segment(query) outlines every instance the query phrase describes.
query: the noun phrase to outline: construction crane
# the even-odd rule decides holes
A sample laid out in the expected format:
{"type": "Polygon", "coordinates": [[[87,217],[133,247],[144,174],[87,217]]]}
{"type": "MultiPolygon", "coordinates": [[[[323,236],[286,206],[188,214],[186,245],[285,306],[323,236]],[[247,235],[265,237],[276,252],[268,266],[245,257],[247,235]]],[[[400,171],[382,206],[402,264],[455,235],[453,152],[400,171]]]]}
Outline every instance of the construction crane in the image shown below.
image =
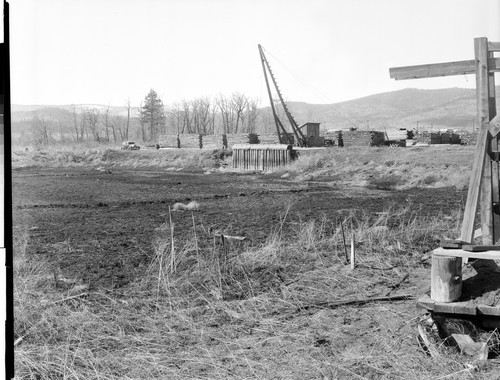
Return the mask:
{"type": "Polygon", "coordinates": [[[306,147],[308,146],[306,137],[301,130],[292,115],[289,111],[287,106],[283,99],[282,95],[276,81],[269,64],[264,53],[261,45],[259,43],[258,47],[262,64],[266,85],[269,97],[274,120],[279,138],[280,144],[293,144],[293,139],[286,130],[277,113],[271,91],[267,73],[268,71],[280,101],[286,116],[290,124],[298,146],[302,147],[306,147]]]}

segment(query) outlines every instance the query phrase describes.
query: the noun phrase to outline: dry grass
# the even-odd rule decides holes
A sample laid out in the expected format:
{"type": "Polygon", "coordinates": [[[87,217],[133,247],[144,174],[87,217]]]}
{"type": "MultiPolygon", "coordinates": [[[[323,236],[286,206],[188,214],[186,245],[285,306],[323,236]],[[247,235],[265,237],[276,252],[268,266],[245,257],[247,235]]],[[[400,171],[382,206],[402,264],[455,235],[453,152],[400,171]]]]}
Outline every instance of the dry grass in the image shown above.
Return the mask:
{"type": "Polygon", "coordinates": [[[329,181],[334,184],[364,186],[382,189],[401,189],[419,187],[433,188],[451,186],[462,189],[467,186],[472,163],[474,148],[465,146],[432,146],[427,147],[393,148],[390,147],[354,149],[344,148],[340,149],[334,148],[308,153],[302,152],[297,161],[288,167],[281,168],[278,172],[288,172],[294,175],[297,181],[312,181],[316,180],[329,181]]]}
{"type": "MultiPolygon", "coordinates": [[[[474,148],[465,146],[437,146],[430,147],[393,148],[389,147],[356,149],[336,148],[310,152],[301,151],[299,159],[289,166],[274,170],[275,173],[288,173],[295,181],[317,181],[328,182],[335,186],[353,185],[388,190],[420,187],[433,188],[452,186],[463,190],[468,184],[474,148]]],[[[14,168],[25,167],[56,167],[77,166],[86,167],[148,169],[185,170],[215,169],[221,165],[221,160],[230,160],[225,151],[221,154],[209,150],[189,149],[172,149],[164,150],[148,149],[137,151],[122,151],[115,147],[92,144],[67,144],[59,146],[51,146],[42,150],[28,150],[15,148],[13,152],[13,164],[14,168]]]]}
{"type": "Polygon", "coordinates": [[[408,209],[396,209],[374,217],[366,215],[335,216],[316,221],[289,220],[286,211],[268,240],[258,245],[223,240],[195,223],[191,213],[185,212],[180,217],[193,219],[192,236],[184,241],[177,241],[168,222],[158,227],[147,276],[126,287],[113,291],[75,292],[76,284],[65,286],[58,285],[52,274],[58,270],[47,263],[26,254],[27,234],[22,234],[16,239],[15,262],[16,338],[20,338],[16,348],[17,378],[21,379],[268,379],[352,379],[431,379],[448,377],[453,379],[490,378],[494,372],[486,366],[470,372],[464,358],[441,349],[444,357],[437,359],[428,358],[417,343],[415,300],[373,303],[357,306],[323,307],[323,302],[405,292],[419,297],[428,287],[428,266],[421,261],[422,253],[436,246],[438,239],[457,235],[460,215],[425,217],[408,209]],[[347,236],[354,230],[359,266],[353,271],[346,265],[340,220],[347,236]],[[407,272],[409,279],[394,287],[407,272]],[[207,238],[212,244],[202,244],[207,238]]]}
{"type": "Polygon", "coordinates": [[[176,169],[203,168],[216,168],[216,162],[210,150],[185,149],[181,150],[175,149],[162,150],[150,149],[142,149],[138,151],[123,151],[112,145],[101,145],[85,143],[78,144],[55,145],[40,149],[29,149],[27,152],[24,148],[14,147],[13,152],[12,163],[14,168],[33,167],[69,167],[73,166],[88,167],[104,167],[108,169],[117,168],[150,169],[161,169],[172,168],[176,169]]]}

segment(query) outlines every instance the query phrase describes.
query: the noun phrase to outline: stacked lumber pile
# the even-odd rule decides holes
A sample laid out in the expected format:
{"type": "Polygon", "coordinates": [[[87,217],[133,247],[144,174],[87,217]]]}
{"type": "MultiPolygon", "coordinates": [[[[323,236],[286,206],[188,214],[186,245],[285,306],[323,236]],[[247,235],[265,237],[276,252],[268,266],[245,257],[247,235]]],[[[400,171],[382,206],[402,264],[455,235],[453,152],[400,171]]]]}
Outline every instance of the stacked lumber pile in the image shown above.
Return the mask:
{"type": "Polygon", "coordinates": [[[324,137],[325,139],[333,141],[333,144],[341,147],[343,144],[342,132],[341,130],[333,131],[332,130],[324,132],[324,137]]]}
{"type": "Polygon", "coordinates": [[[459,135],[460,139],[462,145],[476,145],[477,139],[477,132],[464,131],[456,133],[459,135]]]}
{"type": "Polygon", "coordinates": [[[373,146],[380,146],[384,145],[385,139],[385,133],[377,131],[359,131],[343,131],[342,134],[343,143],[344,147],[357,146],[366,146],[364,147],[373,146]]]}
{"type": "Polygon", "coordinates": [[[160,147],[178,148],[178,136],[176,135],[161,135],[159,139],[159,143],[160,147]]]}
{"type": "Polygon", "coordinates": [[[442,133],[441,134],[441,144],[459,144],[461,143],[461,139],[459,135],[455,133],[448,132],[444,132],[442,133]]]}
{"type": "Polygon", "coordinates": [[[202,140],[202,135],[196,134],[181,134],[180,136],[179,134],[180,146],[182,148],[196,148],[201,149],[203,145],[202,140]]]}
{"type": "Polygon", "coordinates": [[[279,144],[279,138],[277,134],[267,134],[265,135],[259,135],[259,139],[261,144],[279,144]]]}
{"type": "Polygon", "coordinates": [[[389,131],[386,132],[387,138],[387,139],[391,141],[406,140],[409,138],[408,135],[408,131],[405,129],[399,129],[401,130],[389,131]]]}
{"type": "Polygon", "coordinates": [[[416,143],[425,144],[430,144],[431,142],[431,136],[430,132],[426,131],[418,131],[414,134],[414,138],[413,138],[416,143]]]}
{"type": "Polygon", "coordinates": [[[214,150],[215,149],[223,149],[224,147],[224,140],[223,135],[204,135],[202,138],[202,145],[203,149],[210,149],[214,150]]]}
{"type": "Polygon", "coordinates": [[[249,143],[248,134],[244,133],[246,134],[228,134],[226,135],[227,141],[229,147],[234,145],[237,144],[247,144],[249,143]]]}
{"type": "Polygon", "coordinates": [[[431,132],[430,135],[430,144],[441,144],[442,142],[441,138],[441,134],[438,132],[431,132]]]}

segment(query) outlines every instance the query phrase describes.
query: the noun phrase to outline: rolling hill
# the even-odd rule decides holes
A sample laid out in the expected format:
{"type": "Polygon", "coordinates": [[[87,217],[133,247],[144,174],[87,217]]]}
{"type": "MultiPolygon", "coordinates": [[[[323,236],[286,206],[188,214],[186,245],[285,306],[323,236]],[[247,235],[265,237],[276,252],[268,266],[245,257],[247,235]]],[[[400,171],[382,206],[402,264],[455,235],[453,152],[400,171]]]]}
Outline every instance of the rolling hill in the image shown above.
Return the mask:
{"type": "MultiPolygon", "coordinates": [[[[331,104],[310,104],[303,102],[288,102],[288,106],[298,123],[302,124],[309,121],[321,123],[322,130],[343,129],[355,126],[359,129],[382,130],[390,130],[402,128],[413,129],[417,128],[427,130],[443,128],[451,128],[472,129],[476,112],[475,89],[453,88],[431,90],[413,89],[409,88],[396,91],[377,94],[343,102],[331,104]]],[[[12,105],[12,119],[14,123],[24,124],[32,118],[35,113],[50,120],[66,124],[70,119],[73,109],[73,105],[12,105]]],[[[126,115],[126,107],[109,106],[111,113],[117,115],[126,115]]],[[[94,107],[103,112],[107,107],[103,105],[76,105],[77,111],[83,108],[94,107]]],[[[270,112],[270,106],[260,109],[264,112],[270,112]]]]}
{"type": "Polygon", "coordinates": [[[454,128],[471,129],[476,112],[475,89],[450,88],[434,90],[407,89],[373,95],[344,102],[327,105],[315,105],[297,102],[290,102],[289,107],[297,121],[303,122],[310,121],[322,123],[322,129],[336,129],[356,126],[360,129],[368,128],[372,130],[397,129],[403,127],[409,129],[417,128],[417,121],[419,129],[454,128]]]}

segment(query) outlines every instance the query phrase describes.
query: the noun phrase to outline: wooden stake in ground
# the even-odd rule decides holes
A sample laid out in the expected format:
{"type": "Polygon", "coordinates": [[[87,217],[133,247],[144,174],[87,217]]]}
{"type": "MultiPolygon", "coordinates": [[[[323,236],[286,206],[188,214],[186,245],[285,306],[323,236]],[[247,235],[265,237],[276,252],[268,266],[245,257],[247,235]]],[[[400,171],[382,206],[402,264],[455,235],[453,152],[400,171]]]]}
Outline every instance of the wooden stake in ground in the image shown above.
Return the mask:
{"type": "Polygon", "coordinates": [[[351,247],[350,262],[350,266],[351,270],[354,270],[355,266],[355,235],[351,222],[351,247]]]}
{"type": "Polygon", "coordinates": [[[341,229],[343,241],[344,250],[345,252],[345,257],[347,263],[349,260],[348,252],[347,251],[345,235],[344,230],[343,224],[342,220],[340,221],[341,225],[341,229]]]}
{"type": "Polygon", "coordinates": [[[168,209],[169,213],[169,219],[171,234],[171,246],[170,265],[170,272],[173,273],[175,272],[175,254],[174,235],[174,226],[172,222],[171,210],[169,205],[168,209]]]}

